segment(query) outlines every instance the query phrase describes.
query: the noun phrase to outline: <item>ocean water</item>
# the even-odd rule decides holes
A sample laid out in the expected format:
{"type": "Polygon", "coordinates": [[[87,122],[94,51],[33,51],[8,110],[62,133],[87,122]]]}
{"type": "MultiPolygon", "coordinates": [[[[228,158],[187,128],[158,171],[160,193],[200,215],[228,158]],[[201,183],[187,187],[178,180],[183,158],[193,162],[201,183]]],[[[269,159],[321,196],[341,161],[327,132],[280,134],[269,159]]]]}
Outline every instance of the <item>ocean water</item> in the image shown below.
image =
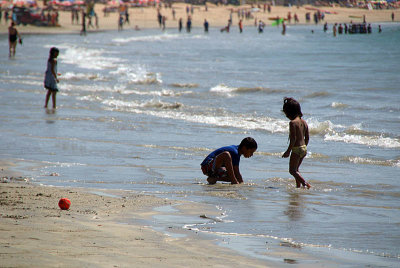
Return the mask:
{"type": "Polygon", "coordinates": [[[1,36],[0,74],[1,140],[0,158],[18,163],[18,169],[33,177],[35,182],[51,185],[130,190],[175,199],[199,202],[213,206],[221,212],[221,218],[189,222],[179,221],[183,227],[220,237],[223,245],[255,257],[269,259],[283,264],[318,265],[320,259],[332,260],[341,265],[399,266],[400,257],[400,66],[400,24],[382,24],[383,32],[379,34],[375,24],[371,35],[344,35],[335,37],[314,26],[288,26],[286,37],[275,27],[267,27],[263,34],[258,34],[255,28],[246,28],[242,35],[233,29],[229,34],[221,34],[217,28],[205,35],[200,27],[189,34],[170,29],[164,32],[153,30],[96,33],[83,37],[76,35],[25,35],[23,46],[18,46],[16,58],[8,59],[6,36],[1,36]],[[199,165],[207,154],[218,147],[239,143],[245,136],[253,136],[260,147],[251,159],[242,158],[240,168],[245,184],[240,186],[225,184],[207,185],[199,165]],[[312,186],[310,190],[296,189],[294,180],[288,172],[288,159],[280,158],[288,144],[288,122],[281,110],[284,96],[297,98],[310,128],[309,153],[299,170],[312,186]],[[56,111],[43,109],[45,93],[43,79],[49,50],[54,45],[60,49],[58,71],[62,73],[56,111]],[[283,261],[279,253],[280,248],[309,257],[283,261]]]}

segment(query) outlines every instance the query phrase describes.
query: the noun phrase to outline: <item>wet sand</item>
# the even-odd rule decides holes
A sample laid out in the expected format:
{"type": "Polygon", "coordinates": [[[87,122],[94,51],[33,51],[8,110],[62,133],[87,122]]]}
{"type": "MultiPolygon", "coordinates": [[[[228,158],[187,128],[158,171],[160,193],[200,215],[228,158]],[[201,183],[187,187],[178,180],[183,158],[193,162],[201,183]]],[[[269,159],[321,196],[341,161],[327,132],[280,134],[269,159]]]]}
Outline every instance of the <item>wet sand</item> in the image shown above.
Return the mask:
{"type": "MultiPolygon", "coordinates": [[[[30,179],[6,171],[12,164],[1,160],[0,207],[0,250],[2,267],[36,267],[264,267],[268,266],[265,262],[238,255],[237,253],[216,245],[211,239],[202,239],[193,231],[181,230],[185,235],[180,239],[157,232],[143,223],[156,213],[152,208],[174,204],[179,202],[128,192],[105,191],[95,194],[89,189],[76,189],[39,186],[25,181],[30,179]],[[72,204],[69,210],[59,210],[58,200],[63,197],[69,198],[72,204]]],[[[192,204],[190,208],[194,215],[205,215],[201,205],[192,204]]]]}

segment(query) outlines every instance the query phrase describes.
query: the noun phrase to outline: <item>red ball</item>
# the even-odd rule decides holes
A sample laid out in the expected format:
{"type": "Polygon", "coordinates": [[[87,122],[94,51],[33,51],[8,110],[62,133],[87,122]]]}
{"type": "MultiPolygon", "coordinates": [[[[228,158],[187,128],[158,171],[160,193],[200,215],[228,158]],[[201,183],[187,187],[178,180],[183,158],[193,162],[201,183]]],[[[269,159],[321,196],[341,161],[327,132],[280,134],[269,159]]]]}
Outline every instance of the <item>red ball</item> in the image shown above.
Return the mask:
{"type": "Polygon", "coordinates": [[[61,198],[59,201],[58,206],[59,204],[60,209],[64,210],[68,210],[71,204],[71,201],[67,198],[61,198]]]}

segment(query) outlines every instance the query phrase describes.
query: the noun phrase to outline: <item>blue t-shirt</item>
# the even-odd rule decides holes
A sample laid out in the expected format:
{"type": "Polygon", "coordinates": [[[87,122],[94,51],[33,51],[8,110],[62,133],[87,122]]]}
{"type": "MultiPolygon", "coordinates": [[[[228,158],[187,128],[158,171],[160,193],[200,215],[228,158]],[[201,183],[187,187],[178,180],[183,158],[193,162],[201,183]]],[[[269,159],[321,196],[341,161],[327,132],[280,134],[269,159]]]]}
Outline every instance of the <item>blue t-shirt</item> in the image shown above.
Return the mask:
{"type": "Polygon", "coordinates": [[[201,164],[201,166],[208,164],[210,160],[214,159],[216,156],[226,151],[227,151],[230,153],[232,160],[233,167],[234,166],[239,166],[240,158],[240,156],[238,150],[239,145],[230,145],[232,146],[228,146],[222,147],[214,151],[207,156],[201,164]]]}

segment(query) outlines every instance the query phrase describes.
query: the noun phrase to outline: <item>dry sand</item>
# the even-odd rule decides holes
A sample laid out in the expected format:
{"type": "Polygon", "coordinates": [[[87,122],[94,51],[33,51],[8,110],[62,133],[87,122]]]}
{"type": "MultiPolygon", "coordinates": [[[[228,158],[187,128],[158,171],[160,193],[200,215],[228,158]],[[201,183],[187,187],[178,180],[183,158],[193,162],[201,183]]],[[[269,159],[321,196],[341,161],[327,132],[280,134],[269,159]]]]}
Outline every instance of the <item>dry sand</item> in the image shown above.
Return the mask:
{"type": "MultiPolygon", "coordinates": [[[[329,23],[348,23],[352,20],[355,22],[362,22],[362,18],[365,14],[367,22],[375,23],[380,22],[391,22],[391,13],[395,12],[395,22],[400,22],[400,10],[370,10],[355,8],[327,7],[318,7],[322,10],[333,12],[337,12],[337,14],[326,14],[325,21],[329,23]],[[357,18],[351,18],[350,16],[359,17],[357,18]]],[[[204,6],[195,6],[192,17],[193,21],[193,27],[203,27],[204,18],[208,20],[211,27],[221,27],[226,26],[230,15],[230,10],[236,10],[239,8],[250,8],[250,5],[240,6],[216,6],[208,3],[208,11],[206,12],[204,6]]],[[[17,27],[21,34],[32,33],[79,33],[81,29],[81,25],[71,25],[71,13],[67,11],[60,11],[60,27],[46,27],[24,26],[21,25],[17,27]]],[[[158,28],[157,15],[157,10],[153,7],[145,8],[130,8],[130,25],[125,25],[124,29],[132,29],[137,25],[140,29],[149,28],[158,28]]],[[[253,13],[254,17],[263,20],[267,25],[273,22],[267,18],[279,16],[280,17],[286,17],[289,11],[293,16],[296,12],[301,24],[305,24],[305,13],[309,12],[314,13],[314,11],[305,9],[312,6],[292,7],[274,6],[270,14],[261,11],[253,13]]],[[[88,32],[102,30],[117,30],[118,18],[118,12],[110,13],[109,17],[104,17],[102,10],[105,6],[102,4],[96,4],[95,9],[99,17],[99,29],[88,29],[88,32]]],[[[172,9],[161,8],[161,14],[167,17],[166,24],[166,28],[178,28],[178,19],[182,18],[185,26],[187,16],[186,13],[186,4],[178,3],[173,5],[176,12],[176,20],[173,20],[172,9]]],[[[7,26],[3,19],[0,26],[0,33],[7,33],[7,26]]],[[[244,27],[249,26],[254,27],[254,18],[243,22],[244,27]]],[[[235,12],[232,16],[234,28],[238,26],[238,17],[235,12]]],[[[315,27],[322,28],[322,24],[315,27]]],[[[312,21],[309,25],[315,25],[312,21]]]]}
{"type": "MultiPolygon", "coordinates": [[[[202,239],[193,231],[181,230],[186,236],[182,238],[178,238],[160,233],[143,224],[141,220],[150,219],[152,215],[156,213],[152,208],[171,204],[179,202],[128,192],[118,192],[123,198],[112,197],[90,193],[88,189],[77,189],[39,186],[31,183],[10,181],[10,175],[6,168],[12,164],[1,161],[0,165],[1,169],[0,198],[0,267],[7,267],[267,267],[266,262],[241,256],[237,253],[218,246],[210,239],[202,239]],[[68,211],[58,209],[58,200],[64,196],[71,200],[72,204],[68,211]]],[[[194,216],[204,214],[204,205],[190,203],[186,205],[194,216]]]]}

